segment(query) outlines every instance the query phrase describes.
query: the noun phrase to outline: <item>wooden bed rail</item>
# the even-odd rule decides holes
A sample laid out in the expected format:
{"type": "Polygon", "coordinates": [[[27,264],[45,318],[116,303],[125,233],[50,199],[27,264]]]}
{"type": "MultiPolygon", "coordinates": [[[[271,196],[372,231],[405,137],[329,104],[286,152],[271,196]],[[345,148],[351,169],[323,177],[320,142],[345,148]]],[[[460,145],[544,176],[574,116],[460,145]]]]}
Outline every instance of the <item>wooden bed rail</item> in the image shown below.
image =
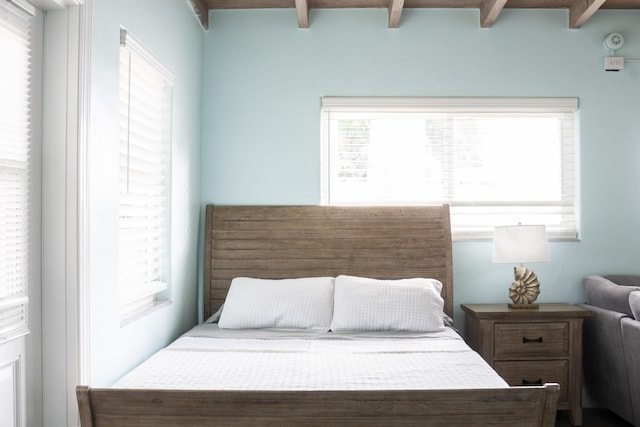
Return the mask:
{"type": "Polygon", "coordinates": [[[363,426],[466,426],[499,426],[520,427],[531,426],[554,427],[559,385],[552,383],[541,386],[492,389],[377,391],[227,391],[165,390],[122,389],[77,387],[77,396],[82,427],[112,427],[225,426],[363,426]]]}

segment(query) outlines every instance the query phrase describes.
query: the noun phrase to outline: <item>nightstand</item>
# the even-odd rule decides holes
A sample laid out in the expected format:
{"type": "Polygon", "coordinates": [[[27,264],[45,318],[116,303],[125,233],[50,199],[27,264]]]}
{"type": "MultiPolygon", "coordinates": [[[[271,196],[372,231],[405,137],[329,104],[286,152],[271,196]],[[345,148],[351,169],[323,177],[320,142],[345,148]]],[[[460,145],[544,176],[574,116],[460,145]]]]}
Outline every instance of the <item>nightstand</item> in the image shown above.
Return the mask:
{"type": "Polygon", "coordinates": [[[560,303],[547,304],[541,303],[538,309],[510,309],[507,304],[465,304],[461,305],[465,315],[465,329],[468,344],[484,358],[510,386],[539,385],[549,382],[560,383],[560,394],[557,409],[570,410],[571,421],[573,425],[582,425],[581,390],[582,362],[582,327],[584,318],[589,316],[589,310],[568,304],[560,303]]]}

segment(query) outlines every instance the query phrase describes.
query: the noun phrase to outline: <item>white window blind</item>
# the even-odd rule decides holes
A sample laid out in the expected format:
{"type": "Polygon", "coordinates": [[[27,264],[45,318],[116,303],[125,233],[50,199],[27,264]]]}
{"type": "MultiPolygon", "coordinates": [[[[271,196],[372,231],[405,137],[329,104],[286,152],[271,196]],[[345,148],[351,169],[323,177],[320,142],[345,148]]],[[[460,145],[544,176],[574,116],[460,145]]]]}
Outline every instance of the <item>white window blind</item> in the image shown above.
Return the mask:
{"type": "Polygon", "coordinates": [[[550,238],[573,239],[577,238],[576,201],[576,153],[577,135],[575,131],[578,102],[577,98],[356,98],[324,97],[322,103],[322,202],[331,205],[369,204],[404,205],[449,203],[451,208],[452,233],[455,239],[484,238],[492,236],[494,226],[516,224],[546,224],[550,238]]]}
{"type": "Polygon", "coordinates": [[[120,73],[120,158],[119,225],[119,286],[121,321],[125,322],[155,307],[167,299],[158,296],[168,288],[169,276],[170,224],[170,160],[173,75],[152,54],[125,30],[121,28],[120,73]]]}
{"type": "Polygon", "coordinates": [[[30,99],[31,63],[31,18],[35,11],[27,2],[3,1],[0,5],[0,58],[4,58],[0,71],[0,157],[0,343],[28,333],[29,222],[31,218],[29,209],[30,137],[31,118],[30,99]]]}

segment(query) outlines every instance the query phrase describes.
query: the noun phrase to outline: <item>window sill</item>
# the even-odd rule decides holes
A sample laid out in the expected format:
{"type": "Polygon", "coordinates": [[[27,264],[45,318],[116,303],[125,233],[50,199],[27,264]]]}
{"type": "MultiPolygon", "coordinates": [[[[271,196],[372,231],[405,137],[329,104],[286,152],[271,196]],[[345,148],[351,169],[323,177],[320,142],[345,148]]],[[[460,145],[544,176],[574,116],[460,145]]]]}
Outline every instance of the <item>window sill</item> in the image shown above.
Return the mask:
{"type": "MultiPolygon", "coordinates": [[[[479,236],[475,237],[471,236],[452,236],[452,243],[467,242],[493,242],[493,236],[479,236]]],[[[548,242],[567,242],[572,243],[581,242],[581,239],[577,237],[573,238],[567,237],[558,237],[548,236],[548,242]]]]}
{"type": "Polygon", "coordinates": [[[149,304],[132,311],[122,316],[120,320],[120,328],[124,327],[134,322],[139,319],[148,315],[164,307],[166,307],[172,304],[172,301],[168,300],[156,300],[149,304]]]}
{"type": "Polygon", "coordinates": [[[20,329],[3,336],[0,336],[0,345],[5,344],[11,341],[25,336],[30,334],[30,330],[26,327],[20,329]]]}

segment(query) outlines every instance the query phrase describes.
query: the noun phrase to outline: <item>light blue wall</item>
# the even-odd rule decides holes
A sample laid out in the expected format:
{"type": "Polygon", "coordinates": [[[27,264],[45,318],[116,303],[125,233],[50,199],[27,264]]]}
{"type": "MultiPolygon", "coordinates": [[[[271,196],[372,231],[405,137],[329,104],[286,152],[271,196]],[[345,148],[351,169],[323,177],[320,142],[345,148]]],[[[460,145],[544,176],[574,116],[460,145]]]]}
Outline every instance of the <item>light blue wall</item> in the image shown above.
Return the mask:
{"type": "MultiPolygon", "coordinates": [[[[619,54],[631,58],[640,58],[640,11],[600,11],[579,30],[569,30],[567,10],[503,10],[492,29],[480,29],[478,10],[405,10],[399,29],[388,29],[386,9],[311,10],[309,29],[298,29],[294,9],[286,10],[214,11],[210,16],[210,29],[206,34],[204,59],[202,161],[202,203],[235,204],[318,204],[320,200],[320,100],[321,96],[449,96],[580,97],[580,242],[552,242],[550,263],[533,265],[542,282],[541,302],[564,301],[577,304],[583,300],[581,280],[585,274],[618,272],[640,273],[640,197],[640,64],[628,64],[624,72],[605,72],[603,39],[610,31],[622,32],[627,42],[619,54]]],[[[508,302],[507,288],[512,278],[512,266],[491,264],[491,242],[458,242],[454,244],[455,303],[508,302]]],[[[527,163],[526,153],[512,160],[522,165],[522,173],[545,174],[545,165],[527,163]]],[[[457,308],[456,323],[461,326],[464,317],[457,308]]]]}
{"type": "Polygon", "coordinates": [[[158,349],[195,324],[197,319],[197,287],[200,190],[200,114],[204,34],[187,0],[93,0],[90,142],[90,272],[91,384],[95,386],[108,385],[158,349]],[[171,70],[175,75],[173,120],[172,169],[171,305],[121,328],[118,313],[117,264],[118,126],[119,27],[124,26],[171,70]]]}

